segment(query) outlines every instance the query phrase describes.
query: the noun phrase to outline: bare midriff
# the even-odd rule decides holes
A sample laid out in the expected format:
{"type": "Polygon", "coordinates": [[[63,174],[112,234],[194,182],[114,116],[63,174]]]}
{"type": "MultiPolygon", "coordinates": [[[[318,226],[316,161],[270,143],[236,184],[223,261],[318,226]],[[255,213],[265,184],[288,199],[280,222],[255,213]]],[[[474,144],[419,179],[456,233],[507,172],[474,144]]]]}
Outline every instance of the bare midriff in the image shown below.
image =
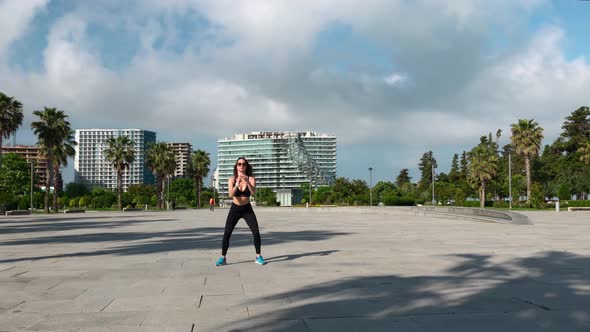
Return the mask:
{"type": "MultiPolygon", "coordinates": [[[[251,202],[249,197],[235,197],[234,195],[233,199],[233,203],[237,205],[245,205],[251,202]]],[[[244,189],[245,191],[245,188],[244,189]]]]}

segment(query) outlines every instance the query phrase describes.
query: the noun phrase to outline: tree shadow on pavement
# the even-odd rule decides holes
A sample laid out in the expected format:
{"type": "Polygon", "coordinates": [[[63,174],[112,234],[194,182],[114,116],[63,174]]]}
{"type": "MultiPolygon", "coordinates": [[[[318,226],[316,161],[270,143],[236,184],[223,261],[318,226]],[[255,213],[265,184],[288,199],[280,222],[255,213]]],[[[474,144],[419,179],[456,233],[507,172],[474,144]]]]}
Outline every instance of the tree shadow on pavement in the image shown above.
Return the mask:
{"type": "MultiPolygon", "coordinates": [[[[71,219],[45,220],[42,222],[34,222],[5,225],[0,227],[0,234],[16,234],[42,232],[52,232],[78,230],[82,230],[100,228],[117,228],[129,226],[135,224],[154,222],[168,222],[177,221],[178,219],[171,218],[153,219],[136,219],[136,218],[124,220],[119,219],[115,219],[108,221],[79,221],[81,218],[71,219]]],[[[102,218],[100,217],[93,217],[92,220],[102,218]]],[[[111,217],[103,217],[107,219],[111,217]]]]}
{"type": "Polygon", "coordinates": [[[492,263],[492,256],[480,255],[453,255],[461,261],[439,275],[410,276],[388,275],[377,275],[336,279],[330,282],[308,285],[292,291],[257,297],[241,304],[248,307],[249,319],[228,323],[221,330],[291,331],[453,331],[590,331],[590,257],[554,251],[548,251],[535,256],[515,259],[502,263],[492,263]],[[285,299],[289,299],[289,304],[285,305],[285,299]]]}
{"type": "MultiPolygon", "coordinates": [[[[4,259],[0,259],[0,263],[12,263],[21,261],[75,257],[82,257],[108,255],[136,255],[191,250],[205,250],[221,248],[221,243],[224,227],[201,227],[178,230],[154,232],[124,232],[77,234],[41,237],[26,239],[18,239],[1,242],[1,246],[33,245],[62,244],[82,243],[91,244],[100,244],[108,247],[97,250],[25,257],[12,257],[4,259]],[[108,246],[108,242],[114,242],[112,246],[108,246]]],[[[302,231],[288,232],[262,232],[263,246],[298,241],[322,241],[332,237],[350,234],[343,232],[321,231],[302,231]]],[[[253,246],[253,238],[248,228],[241,228],[234,231],[230,241],[230,247],[253,246]]]]}

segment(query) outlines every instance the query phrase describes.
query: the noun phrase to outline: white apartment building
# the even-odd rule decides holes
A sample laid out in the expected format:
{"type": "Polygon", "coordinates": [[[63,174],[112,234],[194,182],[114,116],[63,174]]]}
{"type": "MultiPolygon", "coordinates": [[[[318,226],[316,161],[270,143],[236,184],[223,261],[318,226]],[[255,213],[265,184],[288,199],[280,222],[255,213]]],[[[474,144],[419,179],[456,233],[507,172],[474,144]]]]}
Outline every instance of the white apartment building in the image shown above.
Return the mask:
{"type": "Polygon", "coordinates": [[[174,174],[174,178],[183,178],[188,177],[188,167],[191,156],[192,150],[192,145],[189,143],[167,143],[167,145],[173,149],[176,157],[176,168],[174,174]]]}
{"type": "Polygon", "coordinates": [[[155,180],[153,173],[146,165],[145,160],[145,154],[149,144],[156,142],[156,132],[139,129],[76,129],[75,139],[79,143],[76,147],[75,163],[74,167],[75,171],[75,182],[82,183],[92,187],[101,187],[113,189],[117,189],[117,178],[116,171],[112,165],[106,160],[104,152],[106,146],[106,140],[112,137],[127,136],[135,143],[135,160],[131,163],[129,168],[123,172],[123,189],[125,192],[130,184],[153,184],[155,180]]]}
{"type": "Polygon", "coordinates": [[[336,137],[331,135],[317,133],[309,132],[255,132],[239,134],[218,141],[218,166],[216,179],[218,183],[220,195],[228,195],[227,181],[233,174],[233,167],[238,157],[245,157],[253,167],[254,174],[259,188],[286,189],[295,189],[311,181],[313,186],[326,185],[332,185],[336,178],[336,137]]]}

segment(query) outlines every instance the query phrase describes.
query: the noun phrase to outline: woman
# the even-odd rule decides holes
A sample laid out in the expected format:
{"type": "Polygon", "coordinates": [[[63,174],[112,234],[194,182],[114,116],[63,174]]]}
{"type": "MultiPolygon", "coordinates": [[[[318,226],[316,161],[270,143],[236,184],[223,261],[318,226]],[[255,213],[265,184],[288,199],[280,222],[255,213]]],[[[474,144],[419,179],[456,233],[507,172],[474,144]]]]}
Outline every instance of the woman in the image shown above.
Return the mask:
{"type": "Polygon", "coordinates": [[[222,244],[222,251],[221,256],[216,263],[216,267],[227,264],[226,256],[229,246],[229,241],[232,233],[239,219],[244,218],[250,229],[254,237],[254,244],[256,252],[256,263],[262,265],[266,263],[264,259],[260,254],[261,241],[257,219],[250,203],[250,196],[255,194],[256,184],[255,178],[252,175],[252,167],[244,157],[239,157],[234,165],[233,176],[228,180],[229,196],[234,199],[227,217],[222,244]]]}

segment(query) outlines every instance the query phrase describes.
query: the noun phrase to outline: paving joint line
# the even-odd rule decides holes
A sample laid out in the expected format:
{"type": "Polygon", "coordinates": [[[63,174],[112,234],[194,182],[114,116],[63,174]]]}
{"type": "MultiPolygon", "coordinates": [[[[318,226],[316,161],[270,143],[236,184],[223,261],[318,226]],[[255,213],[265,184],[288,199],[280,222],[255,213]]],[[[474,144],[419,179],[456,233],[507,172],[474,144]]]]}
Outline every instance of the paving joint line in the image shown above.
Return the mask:
{"type": "Polygon", "coordinates": [[[98,312],[103,312],[107,307],[115,301],[115,298],[113,299],[98,312]]]}
{"type": "Polygon", "coordinates": [[[23,301],[19,303],[9,308],[8,308],[2,312],[7,312],[21,305],[22,304],[26,303],[26,301],[23,301]]]}
{"type": "Polygon", "coordinates": [[[0,270],[0,272],[2,272],[10,270],[16,268],[16,266],[12,266],[12,267],[2,270],[0,270]]]}
{"type": "Polygon", "coordinates": [[[535,302],[520,298],[516,297],[514,297],[512,298],[523,302],[540,308],[547,311],[552,311],[552,309],[546,306],[541,305],[536,303],[535,302]]]}

